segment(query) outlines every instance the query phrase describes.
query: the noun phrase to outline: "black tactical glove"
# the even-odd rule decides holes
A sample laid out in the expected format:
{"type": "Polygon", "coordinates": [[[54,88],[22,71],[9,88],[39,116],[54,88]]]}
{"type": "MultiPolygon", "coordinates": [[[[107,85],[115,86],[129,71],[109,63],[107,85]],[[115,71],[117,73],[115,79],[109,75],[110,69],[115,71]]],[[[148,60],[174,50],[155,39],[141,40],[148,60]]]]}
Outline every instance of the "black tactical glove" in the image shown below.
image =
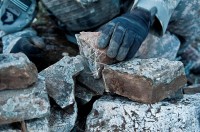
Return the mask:
{"type": "Polygon", "coordinates": [[[108,45],[107,56],[111,58],[115,58],[119,61],[121,61],[125,59],[130,59],[133,57],[148,34],[150,28],[151,22],[151,13],[148,11],[140,8],[136,8],[132,10],[132,11],[114,19],[102,27],[101,31],[102,31],[101,35],[98,41],[98,47],[101,48],[106,48],[108,45]]]}

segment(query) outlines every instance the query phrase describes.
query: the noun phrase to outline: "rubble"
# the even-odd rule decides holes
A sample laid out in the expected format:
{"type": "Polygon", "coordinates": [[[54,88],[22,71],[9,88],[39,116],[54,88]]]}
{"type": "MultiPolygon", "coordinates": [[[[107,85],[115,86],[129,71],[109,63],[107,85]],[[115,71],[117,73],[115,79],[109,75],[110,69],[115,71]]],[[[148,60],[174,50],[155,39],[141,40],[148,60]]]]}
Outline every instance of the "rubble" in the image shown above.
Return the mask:
{"type": "Polygon", "coordinates": [[[31,85],[37,81],[38,72],[36,66],[29,60],[25,54],[21,53],[16,53],[18,54],[0,54],[0,90],[13,89],[17,89],[26,88],[31,85]]]}
{"type": "Polygon", "coordinates": [[[80,72],[80,73],[77,77],[77,82],[79,82],[84,85],[89,89],[99,95],[103,95],[105,88],[104,83],[102,78],[98,79],[95,79],[89,67],[89,65],[87,60],[84,56],[81,60],[83,65],[84,65],[84,70],[80,72]]]}
{"type": "Polygon", "coordinates": [[[75,93],[75,97],[77,98],[76,101],[79,102],[79,103],[84,105],[85,104],[91,101],[94,96],[98,96],[96,94],[84,87],[78,84],[76,84],[75,93]]]}
{"type": "Polygon", "coordinates": [[[105,96],[96,101],[93,106],[93,109],[87,119],[86,130],[91,132],[102,131],[186,131],[184,132],[191,131],[196,132],[200,130],[200,122],[199,118],[200,114],[200,104],[199,97],[200,99],[200,94],[196,94],[192,95],[185,95],[183,99],[177,102],[161,102],[154,104],[150,105],[134,102],[124,98],[118,97],[105,96]]]}
{"type": "Polygon", "coordinates": [[[81,33],[76,35],[77,42],[79,46],[80,54],[81,55],[87,58],[89,65],[89,67],[94,77],[95,78],[99,79],[101,77],[101,73],[104,64],[111,64],[115,62],[116,62],[116,60],[109,58],[106,54],[107,49],[98,49],[97,46],[97,41],[99,36],[100,38],[100,32],[79,32],[81,33]]]}
{"type": "Polygon", "coordinates": [[[27,128],[25,128],[27,132],[49,132],[49,128],[48,121],[47,117],[43,117],[45,118],[34,119],[25,121],[25,127],[27,128]]]}
{"type": "Polygon", "coordinates": [[[25,89],[10,90],[6,90],[0,91],[0,125],[2,124],[6,124],[19,121],[27,120],[31,119],[44,117],[48,115],[50,111],[50,106],[47,94],[46,89],[44,78],[43,78],[39,76],[38,79],[38,81],[33,85],[25,89]]]}
{"type": "Polygon", "coordinates": [[[75,77],[78,73],[84,69],[84,68],[79,58],[79,56],[75,57],[64,56],[60,61],[59,61],[53,65],[52,65],[39,73],[41,76],[45,77],[46,85],[49,96],[52,97],[61,108],[64,108],[72,104],[74,104],[75,100],[74,93],[74,89],[75,85],[73,77],[75,77]]]}
{"type": "Polygon", "coordinates": [[[64,109],[62,109],[59,107],[55,105],[51,107],[51,114],[49,118],[49,126],[50,132],[70,132],[73,128],[75,126],[75,122],[77,117],[77,104],[75,103],[71,105],[64,109]]]}
{"type": "Polygon", "coordinates": [[[175,92],[186,84],[186,79],[184,71],[184,68],[182,63],[178,61],[170,61],[166,59],[162,58],[153,58],[149,59],[134,59],[126,62],[122,62],[114,65],[106,65],[103,71],[103,77],[106,87],[106,92],[116,93],[116,94],[127,97],[130,99],[141,102],[146,103],[154,103],[162,100],[169,96],[175,92]]]}

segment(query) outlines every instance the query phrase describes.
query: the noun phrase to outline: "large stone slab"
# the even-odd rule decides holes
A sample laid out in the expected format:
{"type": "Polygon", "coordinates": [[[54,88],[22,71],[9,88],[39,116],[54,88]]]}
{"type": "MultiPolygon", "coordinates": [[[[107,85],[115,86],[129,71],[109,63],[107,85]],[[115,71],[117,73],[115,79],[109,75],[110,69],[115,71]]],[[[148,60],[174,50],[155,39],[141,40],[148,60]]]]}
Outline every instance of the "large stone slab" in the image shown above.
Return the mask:
{"type": "Polygon", "coordinates": [[[200,132],[200,94],[196,94],[194,95],[185,95],[183,99],[179,101],[175,102],[161,102],[151,105],[143,104],[131,101],[127,99],[107,96],[101,98],[94,103],[93,108],[87,119],[86,130],[91,132],[104,131],[124,131],[122,132],[128,131],[133,132],[135,131],[142,132],[146,131],[151,132],[163,131],[182,132],[200,132]]]}
{"type": "Polygon", "coordinates": [[[75,84],[74,81],[73,77],[74,77],[79,74],[78,73],[84,69],[84,68],[79,58],[81,56],[73,57],[65,56],[58,62],[42,71],[38,74],[46,78],[45,79],[47,88],[47,89],[49,96],[53,98],[60,107],[63,108],[72,104],[75,102],[74,91],[75,84]]]}
{"type": "Polygon", "coordinates": [[[76,37],[79,47],[80,51],[80,55],[86,57],[89,63],[89,67],[91,71],[94,78],[99,78],[101,77],[101,73],[104,64],[111,64],[115,62],[115,60],[108,57],[106,54],[107,49],[101,49],[97,48],[97,41],[100,35],[100,32],[80,32],[80,34],[77,34],[76,37]]]}
{"type": "Polygon", "coordinates": [[[84,64],[84,70],[80,72],[80,73],[77,77],[77,82],[78,82],[84,85],[90,90],[99,95],[102,95],[104,93],[105,87],[104,83],[102,78],[98,79],[94,78],[93,74],[90,69],[89,66],[89,64],[86,58],[84,57],[83,56],[81,60],[82,62],[83,66],[84,64]]]}
{"type": "Polygon", "coordinates": [[[64,109],[62,109],[58,106],[57,105],[53,105],[51,108],[51,114],[49,118],[49,126],[50,132],[70,132],[73,128],[75,125],[75,124],[77,117],[77,107],[76,103],[73,104],[64,109]]]}
{"type": "Polygon", "coordinates": [[[0,57],[0,90],[9,89],[15,89],[26,88],[36,82],[38,74],[36,66],[27,58],[25,54],[21,53],[17,53],[19,54],[1,54],[0,57]]]}
{"type": "Polygon", "coordinates": [[[170,61],[166,59],[162,58],[158,59],[159,58],[154,58],[150,59],[135,59],[125,62],[119,63],[114,65],[106,66],[103,71],[103,78],[105,82],[107,92],[115,93],[119,95],[127,97],[130,99],[145,103],[154,103],[162,100],[169,96],[175,92],[186,84],[186,79],[184,71],[184,68],[182,63],[178,61],[170,61]]]}
{"type": "Polygon", "coordinates": [[[0,91],[0,124],[6,124],[14,122],[26,120],[43,117],[48,115],[50,111],[50,106],[46,89],[44,78],[40,77],[39,78],[37,83],[26,89],[14,90],[8,90],[0,91]]]}

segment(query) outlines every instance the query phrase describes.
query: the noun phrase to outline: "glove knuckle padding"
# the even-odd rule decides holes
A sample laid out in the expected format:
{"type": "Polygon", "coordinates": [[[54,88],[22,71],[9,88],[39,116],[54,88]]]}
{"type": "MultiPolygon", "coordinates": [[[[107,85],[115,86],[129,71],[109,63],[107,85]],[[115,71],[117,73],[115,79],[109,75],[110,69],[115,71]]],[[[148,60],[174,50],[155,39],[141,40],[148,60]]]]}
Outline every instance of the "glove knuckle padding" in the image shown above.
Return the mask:
{"type": "Polygon", "coordinates": [[[30,24],[34,18],[36,14],[36,1],[34,0],[4,0],[1,7],[0,12],[0,30],[2,30],[7,33],[11,33],[16,32],[21,30],[30,24]]]}
{"type": "Polygon", "coordinates": [[[112,35],[113,31],[115,27],[115,24],[113,23],[109,23],[105,25],[101,32],[101,34],[98,40],[98,47],[101,48],[105,48],[108,44],[112,35]]]}

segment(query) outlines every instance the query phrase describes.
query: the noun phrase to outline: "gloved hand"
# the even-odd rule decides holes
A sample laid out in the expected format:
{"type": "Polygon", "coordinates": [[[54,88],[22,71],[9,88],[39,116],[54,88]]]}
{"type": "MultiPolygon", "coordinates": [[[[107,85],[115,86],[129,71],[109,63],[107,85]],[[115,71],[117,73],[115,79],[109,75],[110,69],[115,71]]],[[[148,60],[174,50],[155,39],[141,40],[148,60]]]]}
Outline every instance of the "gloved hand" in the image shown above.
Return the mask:
{"type": "Polygon", "coordinates": [[[131,59],[135,54],[144,40],[148,34],[150,28],[151,22],[151,14],[149,11],[139,8],[135,8],[129,13],[127,13],[112,20],[108,23],[102,27],[101,32],[102,32],[100,37],[98,41],[98,47],[100,48],[104,48],[108,47],[107,54],[107,56],[111,58],[115,58],[119,61],[121,61],[125,59],[131,59]]]}
{"type": "Polygon", "coordinates": [[[97,2],[99,0],[75,0],[82,5],[86,5],[94,2],[97,2]]]}

